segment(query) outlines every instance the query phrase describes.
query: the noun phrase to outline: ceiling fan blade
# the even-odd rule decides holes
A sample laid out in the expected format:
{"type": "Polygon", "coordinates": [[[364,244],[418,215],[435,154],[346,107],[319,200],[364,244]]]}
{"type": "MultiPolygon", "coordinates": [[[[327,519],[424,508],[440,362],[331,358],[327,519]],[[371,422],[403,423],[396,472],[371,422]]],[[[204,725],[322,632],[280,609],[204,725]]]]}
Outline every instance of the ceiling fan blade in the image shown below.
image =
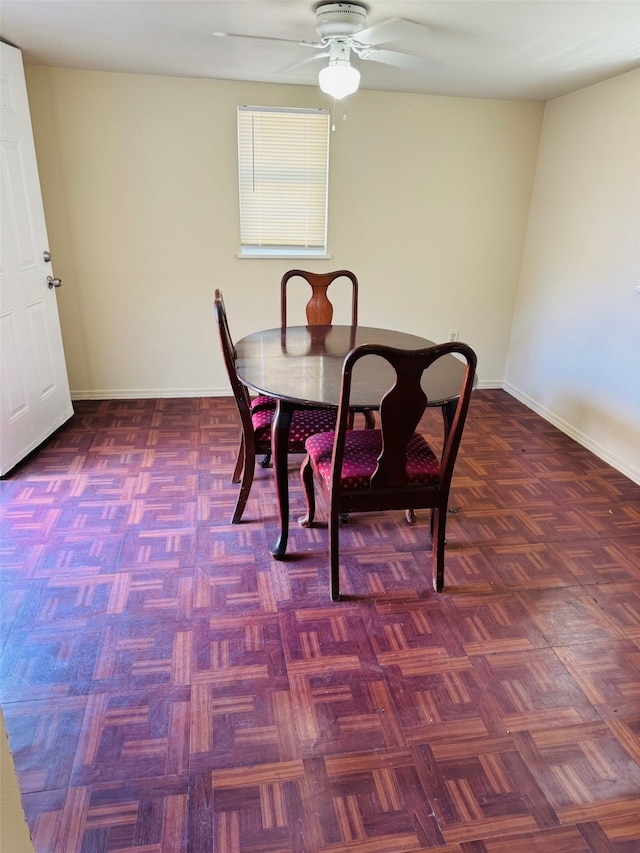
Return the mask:
{"type": "Polygon", "coordinates": [[[402,18],[391,18],[354,33],[353,39],[364,44],[375,45],[392,43],[401,41],[414,43],[419,40],[431,37],[431,30],[425,25],[402,18]]]}
{"type": "Polygon", "coordinates": [[[305,67],[315,62],[320,59],[330,57],[330,51],[325,51],[320,53],[315,53],[312,55],[307,57],[303,60],[296,62],[281,69],[281,73],[298,70],[305,67]]]}
{"type": "Polygon", "coordinates": [[[215,37],[227,39],[247,39],[251,40],[290,44],[318,49],[325,46],[318,42],[301,41],[289,39],[285,39],[273,37],[268,37],[245,34],[221,32],[214,32],[213,34],[215,37]]]}
{"type": "Polygon", "coordinates": [[[438,60],[427,57],[414,54],[374,47],[363,52],[360,56],[364,60],[377,62],[386,64],[415,71],[429,73],[439,70],[443,67],[443,63],[438,60]]]}

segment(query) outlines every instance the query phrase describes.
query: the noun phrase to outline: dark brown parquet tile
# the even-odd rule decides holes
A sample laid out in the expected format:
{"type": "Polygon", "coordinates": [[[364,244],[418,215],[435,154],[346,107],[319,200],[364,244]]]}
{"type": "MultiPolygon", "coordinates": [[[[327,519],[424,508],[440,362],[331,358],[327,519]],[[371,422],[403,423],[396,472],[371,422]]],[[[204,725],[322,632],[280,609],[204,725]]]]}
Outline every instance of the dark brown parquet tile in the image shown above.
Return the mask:
{"type": "MultiPolygon", "coordinates": [[[[240,437],[231,399],[78,401],[73,419],[0,484],[0,696],[36,853],[509,853],[633,853],[640,848],[640,489],[501,390],[475,394],[451,492],[445,593],[432,591],[427,513],[409,527],[400,512],[354,516],[341,528],[343,602],[329,602],[326,515],[311,529],[294,523],[304,509],[297,459],[290,459],[291,521],[289,558],[276,563],[268,551],[278,532],[272,470],[258,467],[243,523],[230,526],[237,488],[230,481],[240,437]]],[[[420,427],[437,445],[442,427],[439,412],[427,411],[420,427]]]]}
{"type": "Polygon", "coordinates": [[[84,723],[75,755],[70,783],[71,787],[88,785],[98,782],[112,782],[132,779],[155,778],[186,773],[189,761],[188,740],[190,709],[190,690],[188,686],[172,686],[165,687],[140,688],[126,692],[92,693],[88,698],[84,723]]]}
{"type": "Polygon", "coordinates": [[[544,507],[516,508],[514,514],[522,526],[522,535],[529,541],[543,541],[548,542],[594,538],[600,535],[592,525],[587,515],[587,504],[578,506],[576,504],[568,505],[563,503],[544,507]]]}
{"type": "Polygon", "coordinates": [[[93,537],[80,532],[79,533],[53,534],[47,537],[46,544],[37,544],[32,547],[24,540],[19,544],[25,547],[24,565],[27,573],[22,572],[22,577],[43,578],[50,578],[54,581],[62,574],[66,574],[71,578],[76,577],[78,573],[89,574],[111,574],[115,570],[124,539],[121,533],[109,534],[93,537]]]}
{"type": "Polygon", "coordinates": [[[3,708],[5,703],[86,695],[89,689],[95,664],[102,640],[102,632],[98,629],[77,630],[77,626],[50,626],[36,629],[28,622],[20,622],[13,625],[3,651],[0,663],[0,683],[3,708]]]}
{"type": "Polygon", "coordinates": [[[531,613],[518,595],[505,591],[494,590],[492,594],[479,596],[475,593],[468,594],[461,590],[457,595],[450,598],[444,603],[450,628],[458,637],[467,655],[523,651],[540,648],[546,648],[549,644],[531,613]]]}
{"type": "Polygon", "coordinates": [[[637,813],[637,806],[640,801],[640,770],[603,722],[540,731],[522,732],[515,737],[519,752],[525,760],[530,771],[544,791],[547,799],[564,824],[597,820],[599,816],[611,816],[616,812],[622,814],[637,813]]]}
{"type": "Polygon", "coordinates": [[[613,641],[624,638],[623,628],[614,622],[598,604],[590,588],[582,586],[575,586],[558,589],[525,590],[518,592],[518,598],[545,639],[552,646],[574,646],[601,641],[613,641]]]}
{"type": "Polygon", "coordinates": [[[604,720],[609,721],[623,717],[632,720],[640,717],[640,703],[638,699],[640,692],[640,647],[632,641],[622,639],[617,641],[607,640],[595,641],[580,645],[566,646],[557,650],[558,656],[580,686],[585,695],[604,720]]]}
{"type": "Polygon", "coordinates": [[[553,546],[568,569],[578,582],[589,585],[624,582],[637,583],[640,579],[640,534],[632,536],[625,536],[618,539],[608,538],[563,543],[559,546],[553,546]]]}
{"type": "Polygon", "coordinates": [[[497,578],[497,583],[510,589],[517,590],[538,588],[542,589],[576,585],[576,579],[567,565],[563,546],[559,548],[552,543],[541,542],[524,545],[487,545],[482,550],[483,556],[497,578]]]}
{"type": "Polygon", "coordinates": [[[598,720],[598,715],[592,704],[584,694],[580,681],[572,676],[570,668],[563,664],[553,649],[540,649],[526,652],[507,653],[498,655],[479,655],[473,658],[473,676],[480,689],[475,691],[478,698],[484,691],[485,699],[476,703],[476,708],[482,708],[486,718],[491,720],[492,731],[501,733],[553,728],[598,720]],[[489,719],[488,710],[493,713],[489,719]]]}
{"type": "MultiPolygon", "coordinates": [[[[130,687],[136,689],[165,685],[177,686],[190,683],[192,631],[188,617],[181,621],[164,620],[165,610],[150,611],[147,618],[134,620],[126,616],[122,617],[115,611],[112,619],[108,620],[103,633],[103,641],[94,666],[91,692],[103,692],[119,691],[130,687]]],[[[172,609],[175,602],[168,602],[172,609]]]]}
{"type": "Polygon", "coordinates": [[[634,581],[623,582],[600,585],[592,589],[593,596],[602,610],[620,627],[625,636],[636,641],[640,647],[640,585],[634,581]]]}
{"type": "Polygon", "coordinates": [[[59,698],[51,698],[46,701],[28,701],[7,703],[3,708],[6,724],[12,735],[11,744],[15,762],[20,766],[20,785],[23,793],[58,790],[69,786],[74,754],[83,724],[87,702],[87,696],[66,696],[59,698]],[[67,746],[64,750],[59,749],[62,742],[67,746]]]}

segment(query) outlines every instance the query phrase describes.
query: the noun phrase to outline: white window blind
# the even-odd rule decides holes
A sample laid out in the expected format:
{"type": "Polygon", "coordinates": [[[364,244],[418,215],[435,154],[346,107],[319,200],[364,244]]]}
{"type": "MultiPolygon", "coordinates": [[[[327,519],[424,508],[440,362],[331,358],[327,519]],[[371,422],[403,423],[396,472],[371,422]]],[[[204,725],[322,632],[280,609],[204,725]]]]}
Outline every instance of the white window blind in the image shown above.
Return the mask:
{"type": "Polygon", "coordinates": [[[238,110],[238,148],[241,244],[241,255],[326,255],[328,183],[329,114],[326,110],[281,109],[240,106],[238,110]]]}

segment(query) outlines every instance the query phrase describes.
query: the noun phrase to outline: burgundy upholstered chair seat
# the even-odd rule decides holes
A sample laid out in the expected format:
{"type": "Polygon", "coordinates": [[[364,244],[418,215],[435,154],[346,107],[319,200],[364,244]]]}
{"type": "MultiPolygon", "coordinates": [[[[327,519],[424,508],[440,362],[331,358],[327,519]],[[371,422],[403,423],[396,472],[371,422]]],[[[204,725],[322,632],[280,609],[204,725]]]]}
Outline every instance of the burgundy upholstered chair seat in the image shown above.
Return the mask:
{"type": "Polygon", "coordinates": [[[275,409],[278,401],[273,397],[265,395],[260,395],[250,400],[251,411],[254,412],[259,409],[270,408],[275,409]]]}
{"type": "MultiPolygon", "coordinates": [[[[289,446],[300,444],[300,452],[304,452],[304,443],[308,437],[324,430],[334,430],[336,423],[336,417],[337,413],[335,409],[318,409],[296,409],[293,414],[289,436],[289,446]]],[[[275,409],[261,409],[253,412],[251,417],[257,442],[270,441],[272,423],[275,416],[275,409]]]]}
{"type": "MultiPolygon", "coordinates": [[[[377,461],[382,449],[382,433],[379,429],[369,430],[351,430],[346,432],[344,453],[341,476],[341,486],[345,488],[369,488],[371,477],[377,468],[377,461]]],[[[407,445],[406,469],[409,485],[437,482],[440,469],[439,461],[422,435],[415,433],[407,445]]],[[[330,488],[332,456],[335,434],[332,430],[313,435],[306,440],[306,449],[319,475],[330,488]]]]}

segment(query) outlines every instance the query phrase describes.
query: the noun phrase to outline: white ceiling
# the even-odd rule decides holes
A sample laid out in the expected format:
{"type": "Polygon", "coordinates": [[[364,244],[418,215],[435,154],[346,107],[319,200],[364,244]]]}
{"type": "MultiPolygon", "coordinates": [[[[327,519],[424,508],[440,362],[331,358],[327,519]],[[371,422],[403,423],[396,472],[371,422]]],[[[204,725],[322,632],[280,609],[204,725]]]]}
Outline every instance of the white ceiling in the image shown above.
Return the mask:
{"type": "MultiPolygon", "coordinates": [[[[353,58],[362,73],[361,88],[443,95],[509,99],[548,100],[640,66],[640,0],[393,0],[368,0],[368,27],[390,18],[403,18],[425,25],[424,37],[385,46],[422,55],[434,60],[416,72],[353,58]]],[[[25,61],[72,68],[151,74],[315,85],[322,60],[311,61],[299,68],[289,67],[310,57],[310,47],[252,38],[242,39],[215,36],[220,32],[298,41],[315,41],[315,0],[0,0],[0,37],[23,50],[25,61]]]]}

